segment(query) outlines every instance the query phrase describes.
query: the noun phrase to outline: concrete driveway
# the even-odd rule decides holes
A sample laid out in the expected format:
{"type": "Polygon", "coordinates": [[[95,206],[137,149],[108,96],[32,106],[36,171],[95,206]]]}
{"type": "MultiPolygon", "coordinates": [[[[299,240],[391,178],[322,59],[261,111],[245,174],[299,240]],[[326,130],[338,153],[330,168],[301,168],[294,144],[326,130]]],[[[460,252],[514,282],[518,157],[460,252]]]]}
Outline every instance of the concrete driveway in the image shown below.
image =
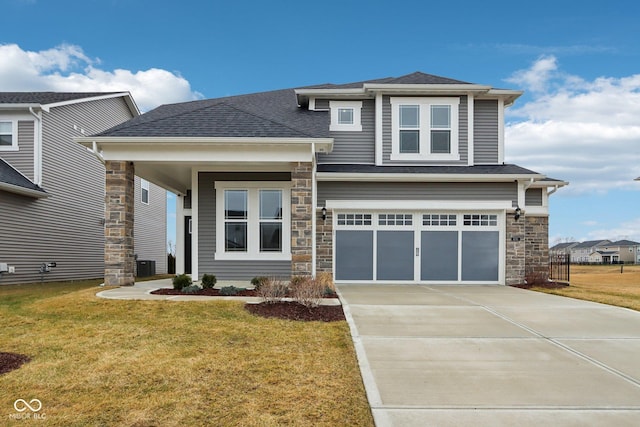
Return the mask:
{"type": "Polygon", "coordinates": [[[340,285],[339,289],[351,328],[367,393],[377,426],[552,426],[640,426],[640,312],[503,286],[340,285]]]}

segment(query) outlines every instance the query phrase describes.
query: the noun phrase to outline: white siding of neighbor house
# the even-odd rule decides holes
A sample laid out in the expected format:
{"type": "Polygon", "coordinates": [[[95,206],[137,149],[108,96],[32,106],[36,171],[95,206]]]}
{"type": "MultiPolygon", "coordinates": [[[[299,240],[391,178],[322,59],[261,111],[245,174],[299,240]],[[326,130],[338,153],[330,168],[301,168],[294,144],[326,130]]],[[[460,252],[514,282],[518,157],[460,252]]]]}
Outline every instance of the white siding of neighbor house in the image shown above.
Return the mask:
{"type": "Polygon", "coordinates": [[[138,260],[150,260],[155,261],[155,268],[156,274],[167,274],[167,191],[152,183],[149,183],[149,204],[144,204],[141,200],[141,179],[136,176],[135,181],[134,232],[134,252],[138,260]]]}
{"type": "Polygon", "coordinates": [[[74,142],[71,138],[82,135],[78,129],[83,128],[87,135],[100,132],[131,118],[131,114],[122,98],[112,98],[50,108],[50,112],[43,112],[42,186],[50,197],[37,199],[0,191],[0,223],[2,227],[0,246],[0,261],[16,267],[16,274],[3,274],[0,278],[0,284],[37,282],[41,280],[40,265],[45,262],[56,262],[57,266],[42,277],[45,281],[71,280],[102,277],[104,273],[104,165],[84,147],[74,142]]]}

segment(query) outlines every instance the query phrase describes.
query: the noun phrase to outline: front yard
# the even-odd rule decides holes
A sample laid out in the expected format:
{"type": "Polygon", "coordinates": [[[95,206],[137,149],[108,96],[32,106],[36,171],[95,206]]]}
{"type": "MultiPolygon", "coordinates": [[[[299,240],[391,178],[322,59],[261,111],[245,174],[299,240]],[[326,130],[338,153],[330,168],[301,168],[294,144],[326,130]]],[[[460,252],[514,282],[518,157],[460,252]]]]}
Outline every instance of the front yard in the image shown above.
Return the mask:
{"type": "Polygon", "coordinates": [[[38,414],[46,419],[46,425],[83,426],[87,425],[162,426],[217,425],[269,426],[274,425],[373,425],[346,322],[300,322],[254,317],[238,302],[113,301],[94,297],[98,290],[93,283],[0,287],[0,351],[26,354],[32,359],[19,369],[0,376],[0,424],[24,425],[25,419],[12,421],[16,416],[15,401],[38,399],[43,405],[38,414]]]}
{"type": "Polygon", "coordinates": [[[629,308],[640,311],[640,265],[571,265],[570,286],[565,288],[557,289],[534,289],[541,291],[581,299],[599,302],[629,308]]]}

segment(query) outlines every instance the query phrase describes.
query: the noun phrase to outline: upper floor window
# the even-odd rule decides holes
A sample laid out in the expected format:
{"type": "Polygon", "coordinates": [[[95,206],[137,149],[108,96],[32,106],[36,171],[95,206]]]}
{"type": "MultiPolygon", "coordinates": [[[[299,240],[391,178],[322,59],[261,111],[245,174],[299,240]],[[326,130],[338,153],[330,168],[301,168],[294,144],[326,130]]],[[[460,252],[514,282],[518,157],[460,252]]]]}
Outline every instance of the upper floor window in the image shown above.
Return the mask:
{"type": "Polygon", "coordinates": [[[458,115],[459,97],[444,98],[416,97],[392,97],[391,101],[392,111],[392,147],[391,160],[459,160],[458,145],[458,115]]]}
{"type": "Polygon", "coordinates": [[[12,151],[18,149],[17,139],[16,122],[12,121],[0,121],[0,150],[5,151],[12,151]]]}
{"type": "Polygon", "coordinates": [[[149,182],[143,179],[141,179],[141,202],[145,204],[149,204],[149,182]]]}
{"type": "Polygon", "coordinates": [[[362,131],[361,118],[362,101],[330,101],[331,120],[330,131],[362,131]]]}

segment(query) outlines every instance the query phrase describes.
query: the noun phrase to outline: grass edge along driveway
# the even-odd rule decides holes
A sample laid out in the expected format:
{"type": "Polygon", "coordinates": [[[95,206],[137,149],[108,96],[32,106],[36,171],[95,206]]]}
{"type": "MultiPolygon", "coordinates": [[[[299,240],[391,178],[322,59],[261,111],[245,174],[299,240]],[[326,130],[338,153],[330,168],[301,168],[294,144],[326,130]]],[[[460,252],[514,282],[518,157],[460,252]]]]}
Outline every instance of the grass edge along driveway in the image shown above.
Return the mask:
{"type": "Polygon", "coordinates": [[[43,403],[38,415],[46,417],[46,425],[121,425],[125,426],[224,425],[260,426],[281,425],[373,426],[347,323],[297,322],[255,317],[244,310],[241,302],[114,301],[97,298],[95,282],[20,286],[0,286],[0,351],[22,353],[33,359],[17,370],[0,376],[0,424],[11,423],[18,425],[25,420],[11,421],[16,412],[12,404],[18,399],[38,399],[43,403]]]}

